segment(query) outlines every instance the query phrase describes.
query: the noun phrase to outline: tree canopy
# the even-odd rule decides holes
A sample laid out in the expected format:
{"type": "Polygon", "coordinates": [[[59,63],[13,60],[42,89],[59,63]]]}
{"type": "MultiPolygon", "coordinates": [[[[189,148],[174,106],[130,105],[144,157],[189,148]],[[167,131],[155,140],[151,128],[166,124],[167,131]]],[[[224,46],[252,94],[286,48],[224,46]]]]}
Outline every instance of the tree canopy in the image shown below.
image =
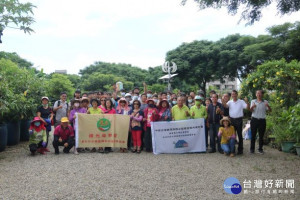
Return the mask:
{"type": "MultiPolygon", "coordinates": [[[[259,21],[263,15],[262,14],[262,9],[269,6],[273,1],[267,0],[228,0],[224,1],[220,0],[194,0],[199,6],[200,9],[213,8],[217,9],[223,7],[227,8],[229,14],[235,15],[242,6],[244,10],[242,12],[241,16],[241,20],[246,20],[248,25],[255,23],[255,21],[259,21]]],[[[282,15],[289,14],[293,12],[299,11],[300,7],[300,0],[278,0],[277,3],[277,9],[278,13],[282,15]]],[[[184,6],[188,0],[183,0],[181,2],[184,6]]]]}
{"type": "Polygon", "coordinates": [[[113,75],[117,77],[123,77],[125,81],[129,81],[133,83],[135,87],[142,87],[142,83],[144,82],[147,75],[147,70],[142,69],[138,67],[135,67],[129,64],[119,64],[111,63],[99,62],[95,62],[94,64],[87,67],[81,70],[80,70],[79,74],[81,74],[83,78],[84,79],[85,79],[93,73],[98,72],[105,75],[109,74],[113,75]]]}
{"type": "Polygon", "coordinates": [[[15,63],[20,67],[24,67],[28,69],[34,69],[36,68],[32,68],[33,64],[25,59],[21,58],[18,54],[14,52],[15,53],[3,52],[5,51],[0,51],[0,59],[2,58],[10,60],[15,63]]]}
{"type": "Polygon", "coordinates": [[[1,42],[1,37],[5,28],[12,28],[22,30],[26,33],[30,33],[34,32],[32,28],[30,27],[35,21],[33,17],[30,15],[33,15],[33,9],[35,6],[31,3],[20,3],[19,0],[1,0],[0,3],[0,44],[1,42]]]}
{"type": "Polygon", "coordinates": [[[250,36],[242,36],[238,34],[230,35],[215,42],[202,40],[189,43],[184,43],[175,49],[168,52],[167,51],[166,60],[175,62],[178,67],[179,79],[191,85],[198,85],[204,92],[207,81],[218,80],[222,81],[225,77],[239,78],[241,80],[256,69],[258,65],[262,64],[267,61],[274,60],[279,60],[283,58],[289,62],[294,59],[300,60],[300,41],[299,37],[300,33],[300,23],[298,22],[293,23],[285,23],[285,24],[268,28],[269,34],[267,35],[260,35],[256,37],[250,36]]]}

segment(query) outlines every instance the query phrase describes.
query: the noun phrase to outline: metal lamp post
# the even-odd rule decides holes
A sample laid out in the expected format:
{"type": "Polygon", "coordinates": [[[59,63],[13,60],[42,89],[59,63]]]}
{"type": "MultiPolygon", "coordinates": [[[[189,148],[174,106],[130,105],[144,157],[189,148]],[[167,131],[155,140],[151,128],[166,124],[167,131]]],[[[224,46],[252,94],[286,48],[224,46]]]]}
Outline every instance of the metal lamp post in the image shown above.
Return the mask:
{"type": "Polygon", "coordinates": [[[164,72],[168,73],[168,91],[172,90],[171,89],[171,82],[172,74],[170,74],[176,72],[177,68],[177,65],[173,62],[170,63],[172,64],[171,66],[169,61],[166,61],[162,66],[163,73],[164,72]]]}

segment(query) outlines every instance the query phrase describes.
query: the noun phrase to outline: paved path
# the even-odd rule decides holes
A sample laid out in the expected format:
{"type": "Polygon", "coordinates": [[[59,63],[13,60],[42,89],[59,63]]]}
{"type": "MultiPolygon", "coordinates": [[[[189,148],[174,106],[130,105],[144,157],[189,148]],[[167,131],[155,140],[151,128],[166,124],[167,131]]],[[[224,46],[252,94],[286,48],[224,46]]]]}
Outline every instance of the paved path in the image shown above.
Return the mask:
{"type": "Polygon", "coordinates": [[[127,199],[236,199],[300,199],[300,158],[294,155],[284,153],[266,146],[264,155],[249,155],[249,141],[245,141],[245,155],[231,158],[218,153],[210,154],[187,154],[183,155],[175,154],[155,155],[143,152],[139,154],[114,152],[109,154],[91,153],[83,153],[79,155],[65,154],[55,155],[53,149],[46,155],[30,156],[26,141],[17,146],[9,147],[5,151],[0,153],[0,199],[127,199]],[[275,188],[274,183],[270,194],[255,194],[253,187],[253,181],[258,179],[263,180],[270,180],[283,179],[284,183],[288,179],[293,179],[295,183],[294,194],[280,194],[271,194],[275,188]],[[224,180],[229,177],[236,177],[241,183],[245,180],[252,180],[252,194],[244,194],[244,190],[240,195],[227,194],[223,188],[224,180]]]}

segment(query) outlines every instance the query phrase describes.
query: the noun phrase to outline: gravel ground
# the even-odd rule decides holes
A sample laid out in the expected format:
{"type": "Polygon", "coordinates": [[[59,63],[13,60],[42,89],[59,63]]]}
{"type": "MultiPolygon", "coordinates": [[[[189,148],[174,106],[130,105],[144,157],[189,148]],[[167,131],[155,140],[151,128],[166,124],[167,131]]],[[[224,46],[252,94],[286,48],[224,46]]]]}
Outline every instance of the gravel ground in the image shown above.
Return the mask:
{"type": "Polygon", "coordinates": [[[27,141],[12,147],[7,147],[6,151],[0,153],[0,199],[300,199],[300,173],[299,169],[300,163],[300,158],[294,155],[283,153],[269,147],[265,147],[265,155],[249,155],[249,141],[244,141],[244,155],[231,158],[218,153],[210,154],[169,154],[155,155],[143,152],[139,154],[114,152],[107,154],[94,153],[66,154],[55,155],[52,147],[51,152],[44,155],[30,156],[27,141]],[[294,194],[273,194],[274,184],[270,194],[256,194],[252,184],[251,194],[244,194],[243,190],[239,195],[227,194],[223,188],[224,180],[229,177],[236,177],[243,187],[243,180],[261,180],[272,179],[275,183],[275,179],[283,179],[285,184],[285,179],[294,179],[295,183],[294,194]]]}

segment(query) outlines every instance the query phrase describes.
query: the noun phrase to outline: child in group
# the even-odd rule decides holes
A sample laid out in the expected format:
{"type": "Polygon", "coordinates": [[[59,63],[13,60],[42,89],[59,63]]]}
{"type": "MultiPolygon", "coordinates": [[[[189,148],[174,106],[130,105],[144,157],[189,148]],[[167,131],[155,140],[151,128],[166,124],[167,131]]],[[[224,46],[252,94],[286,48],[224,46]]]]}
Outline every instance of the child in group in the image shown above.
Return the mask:
{"type": "Polygon", "coordinates": [[[227,117],[223,117],[222,121],[221,119],[220,121],[220,125],[222,126],[224,126],[219,128],[218,137],[221,137],[221,147],[223,150],[225,155],[229,155],[230,153],[230,157],[234,157],[235,149],[235,142],[236,138],[235,131],[234,127],[232,126],[231,125],[230,119],[227,117]]]}
{"type": "Polygon", "coordinates": [[[31,155],[35,155],[35,152],[39,152],[39,153],[44,155],[46,150],[45,148],[47,144],[47,138],[46,129],[44,125],[44,122],[39,118],[41,117],[34,117],[34,118],[30,125],[29,134],[30,134],[29,141],[29,148],[31,152],[31,155]]]}

